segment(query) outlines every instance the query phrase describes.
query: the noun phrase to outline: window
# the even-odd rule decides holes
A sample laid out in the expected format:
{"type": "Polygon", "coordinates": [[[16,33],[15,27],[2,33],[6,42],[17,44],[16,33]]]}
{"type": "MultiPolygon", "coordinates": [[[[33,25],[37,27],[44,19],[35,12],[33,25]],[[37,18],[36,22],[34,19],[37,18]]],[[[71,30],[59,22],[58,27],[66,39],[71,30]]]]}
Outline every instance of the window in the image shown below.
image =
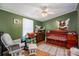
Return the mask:
{"type": "Polygon", "coordinates": [[[33,20],[28,19],[24,18],[23,19],[23,36],[24,36],[28,33],[33,32],[33,20]]]}

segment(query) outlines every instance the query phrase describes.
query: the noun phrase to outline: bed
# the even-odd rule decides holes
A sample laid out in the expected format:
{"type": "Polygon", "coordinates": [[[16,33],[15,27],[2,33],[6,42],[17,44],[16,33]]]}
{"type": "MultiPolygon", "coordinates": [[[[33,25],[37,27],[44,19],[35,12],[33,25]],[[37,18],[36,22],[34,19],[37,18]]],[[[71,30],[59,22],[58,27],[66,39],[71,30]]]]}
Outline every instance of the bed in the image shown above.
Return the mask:
{"type": "Polygon", "coordinates": [[[51,30],[47,32],[46,33],[46,43],[53,44],[55,45],[64,47],[69,48],[77,45],[77,36],[76,32],[72,31],[62,30],[51,30]]]}

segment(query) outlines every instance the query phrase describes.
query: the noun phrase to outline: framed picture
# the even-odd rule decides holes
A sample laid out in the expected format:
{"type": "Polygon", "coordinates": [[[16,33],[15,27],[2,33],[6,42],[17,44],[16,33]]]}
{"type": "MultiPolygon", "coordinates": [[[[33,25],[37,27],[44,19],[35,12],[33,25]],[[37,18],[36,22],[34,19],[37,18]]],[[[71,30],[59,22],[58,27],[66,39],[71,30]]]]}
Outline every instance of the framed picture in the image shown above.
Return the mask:
{"type": "Polygon", "coordinates": [[[14,19],[14,24],[20,24],[20,20],[18,19],[14,19]]]}

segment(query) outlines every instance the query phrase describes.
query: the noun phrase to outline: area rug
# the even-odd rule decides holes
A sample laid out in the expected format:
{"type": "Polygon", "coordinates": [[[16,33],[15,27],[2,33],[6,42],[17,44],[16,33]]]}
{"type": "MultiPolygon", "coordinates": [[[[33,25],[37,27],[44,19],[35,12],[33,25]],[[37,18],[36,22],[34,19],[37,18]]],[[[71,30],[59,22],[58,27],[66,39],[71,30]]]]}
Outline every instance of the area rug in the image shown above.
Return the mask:
{"type": "Polygon", "coordinates": [[[69,51],[69,50],[65,48],[53,45],[54,46],[46,44],[42,44],[38,46],[38,50],[39,49],[42,51],[49,53],[50,56],[69,56],[69,53],[68,55],[69,51]]]}

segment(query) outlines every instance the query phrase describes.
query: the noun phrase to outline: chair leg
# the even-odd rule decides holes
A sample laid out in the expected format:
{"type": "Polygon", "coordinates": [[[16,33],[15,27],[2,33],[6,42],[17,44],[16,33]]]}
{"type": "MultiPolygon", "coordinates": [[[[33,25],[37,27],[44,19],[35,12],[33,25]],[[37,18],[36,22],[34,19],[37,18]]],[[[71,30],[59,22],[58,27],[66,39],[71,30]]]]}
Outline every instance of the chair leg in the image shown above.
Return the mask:
{"type": "Polygon", "coordinates": [[[30,56],[32,51],[32,50],[30,48],[29,53],[30,56]]]}
{"type": "Polygon", "coordinates": [[[35,55],[37,51],[36,50],[35,48],[35,55]]]}
{"type": "Polygon", "coordinates": [[[10,54],[13,56],[19,56],[21,54],[19,52],[15,52],[15,53],[10,54]]]}
{"type": "Polygon", "coordinates": [[[17,53],[16,51],[15,56],[18,56],[18,52],[17,53]]]}
{"type": "Polygon", "coordinates": [[[15,56],[15,53],[10,54],[13,56],[15,56]]]}

